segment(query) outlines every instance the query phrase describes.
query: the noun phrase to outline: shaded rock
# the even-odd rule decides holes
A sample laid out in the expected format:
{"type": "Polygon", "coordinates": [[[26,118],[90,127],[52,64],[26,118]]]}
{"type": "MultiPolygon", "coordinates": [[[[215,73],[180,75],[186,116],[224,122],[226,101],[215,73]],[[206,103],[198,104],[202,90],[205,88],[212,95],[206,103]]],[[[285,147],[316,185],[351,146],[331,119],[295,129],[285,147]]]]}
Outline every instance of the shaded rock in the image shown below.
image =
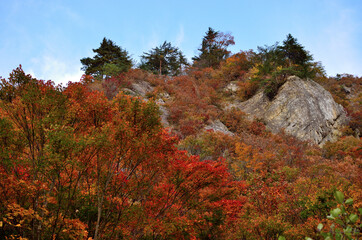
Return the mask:
{"type": "Polygon", "coordinates": [[[128,88],[122,88],[123,93],[125,93],[127,95],[135,96],[139,96],[136,92],[128,88]]]}
{"type": "Polygon", "coordinates": [[[344,85],[341,86],[343,90],[346,94],[350,94],[352,92],[351,88],[344,85]]]}
{"type": "Polygon", "coordinates": [[[147,99],[146,94],[153,91],[154,88],[151,85],[151,84],[145,81],[136,81],[138,82],[133,82],[130,87],[131,88],[122,88],[122,90],[125,94],[138,97],[139,96],[143,98],[143,99],[147,99]]]}
{"type": "Polygon", "coordinates": [[[232,136],[235,134],[228,130],[228,128],[219,120],[215,120],[217,121],[214,121],[203,129],[207,130],[211,130],[215,132],[222,132],[224,134],[232,136]]]}
{"type": "Polygon", "coordinates": [[[161,122],[164,127],[169,127],[170,125],[168,121],[169,113],[169,111],[162,105],[158,105],[159,107],[161,122]]]}
{"type": "Polygon", "coordinates": [[[153,88],[150,83],[149,83],[145,81],[140,81],[132,83],[131,88],[138,96],[142,96],[140,97],[146,98],[146,94],[153,91],[153,88]]]}
{"type": "Polygon", "coordinates": [[[170,93],[165,92],[161,92],[163,93],[159,93],[159,97],[162,99],[166,99],[167,100],[171,98],[172,97],[168,94],[170,93]]]}
{"type": "Polygon", "coordinates": [[[170,123],[169,125],[168,119],[169,115],[170,115],[168,110],[165,106],[165,102],[162,98],[158,98],[156,101],[157,106],[158,105],[160,113],[161,122],[164,127],[170,127],[170,123]]]}
{"type": "MultiPolygon", "coordinates": [[[[147,94],[148,93],[152,92],[154,89],[149,82],[143,81],[139,81],[132,83],[132,84],[130,88],[124,88],[122,89],[125,93],[130,95],[133,96],[141,97],[144,101],[148,101],[147,94]]],[[[156,103],[159,107],[161,122],[164,127],[169,127],[170,125],[168,121],[169,113],[168,109],[164,106],[166,102],[162,99],[167,99],[171,96],[167,93],[162,93],[159,98],[155,101],[156,103]]]]}
{"type": "Polygon", "coordinates": [[[247,101],[233,104],[249,115],[249,118],[258,118],[263,120],[272,132],[277,132],[284,129],[286,133],[290,134],[302,140],[310,140],[317,144],[322,145],[328,141],[335,141],[341,135],[340,128],[348,123],[348,119],[342,106],[336,103],[333,99],[330,93],[317,83],[311,80],[303,80],[292,75],[279,90],[276,96],[270,101],[263,91],[258,92],[257,94],[247,101]]]}

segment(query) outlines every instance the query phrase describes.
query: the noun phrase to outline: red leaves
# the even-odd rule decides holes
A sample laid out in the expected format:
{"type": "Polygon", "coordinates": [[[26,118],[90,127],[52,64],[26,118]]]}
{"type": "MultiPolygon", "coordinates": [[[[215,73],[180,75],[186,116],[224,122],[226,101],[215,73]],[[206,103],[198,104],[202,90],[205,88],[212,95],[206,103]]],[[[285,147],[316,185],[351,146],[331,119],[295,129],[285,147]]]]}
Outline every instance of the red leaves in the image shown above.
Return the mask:
{"type": "MultiPolygon", "coordinates": [[[[231,136],[215,132],[207,132],[186,138],[177,146],[190,151],[179,151],[175,145],[178,140],[160,126],[158,108],[154,102],[119,94],[111,100],[104,93],[92,90],[86,77],[79,83],[70,83],[64,91],[50,82],[38,81],[18,71],[13,77],[13,83],[7,82],[0,103],[0,196],[4,207],[0,209],[0,220],[9,237],[24,236],[30,238],[60,238],[79,239],[89,237],[101,239],[144,239],[148,238],[177,239],[262,239],[275,238],[282,233],[289,234],[294,239],[313,229],[301,212],[314,221],[312,208],[318,199],[319,194],[337,185],[349,192],[354,199],[360,199],[360,139],[351,137],[342,138],[334,144],[327,144],[323,151],[284,134],[274,135],[266,131],[263,124],[246,120],[243,113],[234,109],[224,113],[222,120],[236,135],[231,136]],[[322,151],[330,160],[322,158],[322,151]],[[190,152],[199,156],[190,156],[190,152]]],[[[221,100],[216,88],[221,88],[225,82],[218,82],[216,70],[205,69],[169,81],[162,87],[171,89],[170,104],[171,117],[183,135],[195,134],[222,111],[215,106],[221,100]]],[[[246,55],[242,54],[227,62],[231,74],[241,72],[247,62],[246,55]]],[[[133,71],[118,79],[124,84],[130,78],[151,77],[140,71],[133,71]]]]}
{"type": "MultiPolygon", "coordinates": [[[[160,231],[159,234],[165,236],[167,229],[175,229],[176,226],[191,235],[194,235],[195,229],[210,229],[214,227],[218,228],[231,221],[235,221],[236,217],[240,211],[245,202],[245,198],[239,197],[235,194],[241,186],[231,181],[227,168],[223,162],[211,161],[199,161],[198,157],[188,157],[185,152],[176,151],[173,156],[167,167],[166,175],[155,189],[155,195],[146,202],[146,207],[153,218],[163,220],[158,222],[159,226],[166,225],[153,231],[160,231]],[[206,219],[212,216],[220,210],[226,219],[220,226],[213,224],[206,219]]],[[[172,232],[177,235],[182,233],[172,232]]]]}
{"type": "MultiPolygon", "coordinates": [[[[34,81],[25,93],[26,100],[17,96],[0,111],[15,117],[6,119],[13,124],[17,118],[24,121],[14,125],[11,135],[5,133],[0,135],[7,140],[6,156],[13,156],[14,167],[0,173],[2,179],[10,179],[7,186],[1,185],[0,193],[7,204],[15,204],[24,209],[32,203],[36,202],[31,211],[42,219],[34,223],[37,227],[31,231],[20,230],[21,235],[30,237],[79,238],[89,237],[102,238],[116,238],[121,235],[136,239],[147,236],[175,237],[179,239],[200,237],[201,232],[207,231],[211,234],[221,234],[214,229],[222,229],[237,216],[245,199],[237,195],[242,187],[232,181],[225,163],[221,161],[201,161],[196,157],[176,149],[174,138],[161,128],[157,106],[151,101],[145,102],[140,99],[120,94],[111,101],[101,92],[91,90],[84,79],[81,83],[70,83],[63,92],[50,82],[34,81]],[[14,143],[29,138],[29,143],[24,146],[24,151],[17,149],[14,143]],[[32,162],[27,159],[27,154],[32,154],[32,162]],[[42,233],[35,231],[41,227],[42,233]],[[26,135],[32,132],[36,135],[26,135]]],[[[196,84],[191,81],[190,86],[193,96],[204,96],[198,90],[196,84]]],[[[7,226],[14,234],[18,231],[11,226],[7,226]]],[[[1,126],[9,128],[6,121],[1,126]]],[[[200,104],[204,104],[209,100],[205,99],[200,104]]],[[[194,102],[193,98],[186,98],[190,101],[194,102]]]]}

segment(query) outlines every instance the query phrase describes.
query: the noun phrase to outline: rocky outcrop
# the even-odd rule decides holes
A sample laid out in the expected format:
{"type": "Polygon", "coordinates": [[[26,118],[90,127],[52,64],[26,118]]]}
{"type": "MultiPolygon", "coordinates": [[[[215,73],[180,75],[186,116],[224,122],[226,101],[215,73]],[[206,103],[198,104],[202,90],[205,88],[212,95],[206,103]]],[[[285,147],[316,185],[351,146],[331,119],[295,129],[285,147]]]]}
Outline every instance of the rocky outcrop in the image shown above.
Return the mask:
{"type": "MultiPolygon", "coordinates": [[[[124,93],[134,96],[140,97],[146,101],[148,101],[147,94],[152,92],[154,89],[149,82],[145,81],[138,81],[133,83],[132,83],[130,88],[126,88],[122,89],[124,93]]],[[[164,99],[169,99],[170,95],[167,93],[161,93],[158,99],[156,99],[156,103],[159,107],[161,122],[164,127],[170,127],[170,125],[168,121],[169,113],[168,109],[165,107],[165,103],[164,99]]]]}
{"type": "Polygon", "coordinates": [[[322,145],[328,141],[335,141],[340,135],[340,128],[349,122],[346,113],[342,106],[336,103],[333,99],[330,93],[317,83],[311,80],[303,80],[292,75],[279,90],[273,100],[269,100],[262,90],[247,101],[231,104],[248,114],[249,118],[255,118],[262,119],[266,124],[269,129],[273,132],[277,132],[284,129],[286,133],[290,134],[302,140],[310,140],[317,144],[322,145]]]}
{"type": "Polygon", "coordinates": [[[239,89],[239,85],[238,87],[237,82],[233,81],[235,82],[231,82],[225,87],[224,91],[227,92],[234,93],[238,91],[239,89]]]}
{"type": "Polygon", "coordinates": [[[215,120],[210,124],[203,129],[207,131],[210,130],[214,132],[220,132],[227,135],[233,136],[235,134],[228,130],[228,128],[219,120],[215,120]]]}
{"type": "Polygon", "coordinates": [[[145,99],[146,98],[146,94],[153,91],[154,88],[151,85],[151,84],[145,81],[139,81],[132,83],[130,88],[125,88],[121,89],[126,93],[133,96],[140,96],[145,99]]]}

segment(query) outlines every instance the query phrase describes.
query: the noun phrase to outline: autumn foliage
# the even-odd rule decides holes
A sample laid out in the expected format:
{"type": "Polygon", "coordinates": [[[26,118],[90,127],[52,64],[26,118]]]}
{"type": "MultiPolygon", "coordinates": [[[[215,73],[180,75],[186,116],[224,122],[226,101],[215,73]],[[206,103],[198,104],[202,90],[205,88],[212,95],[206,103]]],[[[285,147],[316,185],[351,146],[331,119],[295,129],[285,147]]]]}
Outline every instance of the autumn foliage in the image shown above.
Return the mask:
{"type": "Polygon", "coordinates": [[[69,83],[65,89],[55,86],[50,82],[39,81],[24,73],[20,67],[12,73],[8,81],[2,79],[0,135],[1,142],[0,197],[2,201],[0,210],[1,218],[1,238],[56,239],[126,239],[171,238],[176,239],[207,238],[211,236],[224,236],[228,225],[233,225],[246,200],[240,193],[245,187],[245,183],[233,181],[224,161],[201,161],[195,156],[190,156],[185,152],[177,150],[174,145],[176,140],[161,128],[157,107],[153,101],[145,102],[137,98],[119,94],[110,102],[102,92],[89,90],[85,83],[69,83]]]}
{"type": "MultiPolygon", "coordinates": [[[[322,239],[327,230],[316,226],[332,226],[334,220],[345,216],[341,214],[331,219],[331,211],[346,205],[344,212],[357,213],[362,204],[361,138],[360,78],[349,75],[329,79],[321,75],[318,80],[348,112],[351,120],[339,140],[321,147],[297,139],[284,133],[272,134],[260,119],[250,119],[239,109],[227,104],[228,100],[242,101],[253,95],[263,85],[254,79],[266,66],[259,66],[253,51],[238,53],[220,61],[212,68],[191,67],[181,76],[159,76],[136,68],[101,80],[86,75],[77,83],[68,83],[67,87],[55,86],[53,82],[34,79],[19,67],[11,73],[9,79],[0,79],[0,239],[284,239],[322,239]],[[152,89],[141,97],[131,96],[134,83],[145,83],[152,89]],[[160,101],[168,111],[167,120],[171,128],[164,129],[160,120],[160,110],[155,101],[160,101]],[[218,121],[229,131],[205,128],[218,121]],[[336,198],[337,191],[354,200],[347,203],[336,198]],[[235,84],[236,91],[225,90],[231,84],[235,84]]],[[[347,224],[339,222],[333,232],[346,229],[351,223],[356,231],[353,239],[361,238],[361,216],[347,215],[347,224]]],[[[262,79],[270,79],[267,73],[262,79]]]]}

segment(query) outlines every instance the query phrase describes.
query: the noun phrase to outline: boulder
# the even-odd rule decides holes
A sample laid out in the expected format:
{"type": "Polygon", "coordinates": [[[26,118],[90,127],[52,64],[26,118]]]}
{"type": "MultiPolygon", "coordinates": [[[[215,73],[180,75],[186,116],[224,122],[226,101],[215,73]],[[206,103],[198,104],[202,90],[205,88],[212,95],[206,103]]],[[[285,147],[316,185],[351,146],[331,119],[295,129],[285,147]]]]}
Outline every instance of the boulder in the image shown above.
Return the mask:
{"type": "Polygon", "coordinates": [[[215,120],[210,124],[203,129],[207,131],[210,130],[216,132],[220,132],[227,135],[233,136],[235,134],[228,130],[228,128],[219,120],[215,120]]]}
{"type": "Polygon", "coordinates": [[[132,83],[132,90],[138,95],[144,98],[145,98],[147,93],[153,91],[153,88],[150,83],[149,83],[145,81],[140,81],[132,83]]]}
{"type": "Polygon", "coordinates": [[[127,94],[133,96],[138,97],[142,97],[143,99],[147,99],[146,95],[148,94],[146,93],[152,92],[154,88],[151,85],[151,84],[145,81],[136,81],[138,82],[133,82],[130,87],[131,88],[122,88],[122,91],[127,94]]]}
{"type": "Polygon", "coordinates": [[[236,82],[231,82],[225,87],[224,91],[234,93],[238,91],[240,89],[236,82]]]}
{"type": "Polygon", "coordinates": [[[276,96],[271,100],[265,95],[263,91],[260,91],[250,99],[244,102],[236,103],[232,104],[247,113],[249,118],[257,118],[263,120],[266,124],[267,128],[273,132],[277,132],[283,129],[287,133],[292,135],[302,140],[309,140],[321,146],[328,141],[335,141],[341,134],[340,129],[349,122],[345,111],[341,105],[336,103],[330,93],[317,83],[311,80],[303,80],[294,76],[288,78],[284,85],[280,88],[276,96]]]}

